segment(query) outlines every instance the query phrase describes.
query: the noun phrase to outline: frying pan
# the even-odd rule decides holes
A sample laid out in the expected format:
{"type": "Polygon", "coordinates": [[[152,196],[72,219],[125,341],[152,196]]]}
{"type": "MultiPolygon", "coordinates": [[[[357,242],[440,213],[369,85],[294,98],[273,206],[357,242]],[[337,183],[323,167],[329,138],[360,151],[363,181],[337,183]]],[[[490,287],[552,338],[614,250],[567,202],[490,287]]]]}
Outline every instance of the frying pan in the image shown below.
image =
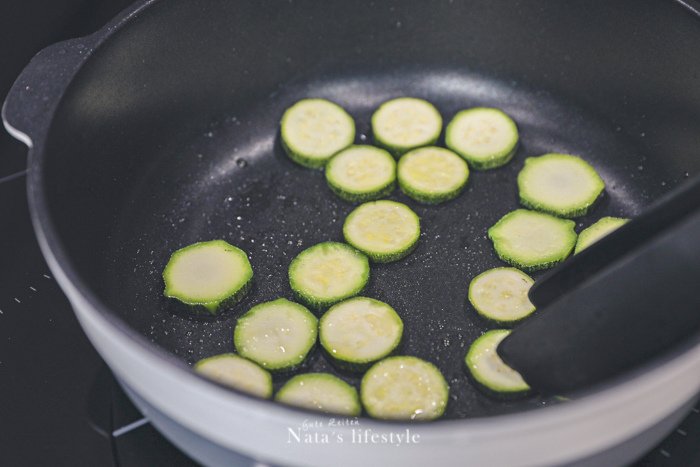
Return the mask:
{"type": "MultiPolygon", "coordinates": [[[[525,157],[550,152],[577,153],[592,163],[607,183],[606,193],[592,214],[579,220],[579,229],[604,215],[634,216],[652,201],[700,169],[700,59],[691,44],[700,41],[700,21],[676,2],[505,2],[469,1],[402,2],[163,0],[137,3],[94,35],[50,46],[35,57],[15,83],[2,109],[6,129],[30,146],[28,189],[33,219],[43,252],[91,341],[144,412],[167,435],[203,463],[224,462],[221,453],[239,451],[267,461],[311,465],[408,464],[547,465],[578,461],[619,464],[636,456],[673,426],[700,391],[700,342],[688,342],[614,381],[570,395],[570,402],[534,397],[515,401],[495,401],[476,390],[463,372],[463,357],[470,342],[492,326],[480,320],[467,304],[466,289],[473,275],[500,264],[485,236],[486,229],[517,204],[515,177],[525,157]],[[237,318],[252,305],[281,296],[292,298],[285,272],[292,258],[305,248],[321,241],[342,239],[341,225],[353,206],[331,195],[321,173],[297,166],[283,155],[277,127],[283,110],[302,97],[325,97],[342,105],[357,119],[358,143],[371,142],[368,117],[381,102],[397,96],[417,96],[435,103],[446,121],[460,109],[479,105],[498,106],[513,116],[521,131],[521,144],[513,161],[502,169],[472,173],[467,189],[458,199],[437,207],[420,206],[396,191],[390,198],[409,204],[422,219],[422,235],[416,252],[400,262],[372,266],[370,284],[363,294],[391,303],[406,323],[401,351],[436,363],[452,387],[445,420],[426,424],[387,423],[361,418],[361,429],[383,434],[411,429],[421,442],[399,447],[380,443],[352,444],[350,426],[329,427],[329,418],[253,398],[202,379],[188,365],[202,357],[233,350],[232,331],[237,318]],[[192,242],[223,238],[248,252],[255,272],[255,287],[242,302],[211,317],[184,313],[163,296],[161,272],[171,252],[192,242]],[[315,432],[346,434],[345,443],[291,443],[288,434],[310,420],[318,421],[315,432]]],[[[307,370],[337,372],[318,351],[307,364],[307,370]]],[[[340,375],[357,386],[358,376],[340,375]]]]}

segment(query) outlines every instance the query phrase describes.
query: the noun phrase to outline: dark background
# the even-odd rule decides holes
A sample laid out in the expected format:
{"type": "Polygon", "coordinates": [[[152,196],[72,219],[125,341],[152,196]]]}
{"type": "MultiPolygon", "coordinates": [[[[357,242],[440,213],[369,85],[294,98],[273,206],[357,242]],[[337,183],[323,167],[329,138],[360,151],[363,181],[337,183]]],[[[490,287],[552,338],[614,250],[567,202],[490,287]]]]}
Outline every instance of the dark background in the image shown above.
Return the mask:
{"type": "MultiPolygon", "coordinates": [[[[103,364],[84,336],[66,300],[50,274],[39,252],[30,223],[26,204],[24,176],[18,175],[11,181],[5,178],[25,169],[27,148],[12,138],[3,130],[0,134],[0,180],[6,179],[0,185],[0,320],[0,466],[85,465],[96,466],[113,465],[113,456],[109,438],[101,436],[89,425],[87,414],[87,404],[90,388],[103,364]]],[[[130,0],[1,0],[0,5],[0,101],[4,99],[15,78],[34,54],[54,42],[91,33],[129,4],[130,0]]]]}

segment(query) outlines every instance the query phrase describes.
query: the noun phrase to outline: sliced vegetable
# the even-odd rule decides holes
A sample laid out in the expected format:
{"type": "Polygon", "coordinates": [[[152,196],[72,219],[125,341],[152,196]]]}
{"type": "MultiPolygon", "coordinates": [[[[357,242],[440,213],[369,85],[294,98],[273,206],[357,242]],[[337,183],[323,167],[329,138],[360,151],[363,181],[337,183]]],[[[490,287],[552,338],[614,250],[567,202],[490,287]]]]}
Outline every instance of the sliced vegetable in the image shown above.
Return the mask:
{"type": "Polygon", "coordinates": [[[531,389],[519,373],[505,364],[496,352],[499,343],[512,331],[499,329],[487,332],[472,343],[465,358],[466,365],[470,373],[476,382],[489,393],[501,395],[523,395],[531,389]]]}
{"type": "Polygon", "coordinates": [[[593,224],[579,233],[574,253],[578,253],[625,224],[630,220],[626,218],[608,217],[603,217],[593,224]]]}
{"type": "Polygon", "coordinates": [[[464,160],[450,150],[432,146],[415,149],[402,156],[398,164],[398,181],[402,191],[408,196],[417,201],[430,204],[437,204],[455,198],[463,189],[467,182],[469,175],[469,169],[464,160]]]}
{"type": "Polygon", "coordinates": [[[524,270],[533,271],[548,268],[564,260],[572,251],[576,242],[575,223],[570,220],[560,219],[551,215],[524,209],[518,209],[507,214],[488,230],[488,236],[492,240],[497,254],[504,261],[524,270]]]}
{"type": "Polygon", "coordinates": [[[355,136],[355,123],[351,116],[339,105],[324,99],[303,99],[291,106],[284,114],[281,120],[281,133],[282,143],[289,157],[300,165],[312,168],[322,168],[333,155],[352,144],[355,136]]]}
{"type": "Polygon", "coordinates": [[[486,318],[499,323],[512,323],[517,322],[525,318],[535,311],[535,307],[528,298],[528,293],[534,282],[532,278],[518,269],[507,267],[499,267],[485,271],[472,280],[469,287],[469,300],[478,313],[486,318]]]}
{"type": "Polygon", "coordinates": [[[377,199],[390,194],[395,187],[396,173],[396,163],[394,158],[385,150],[366,145],[357,145],[348,148],[335,155],[326,166],[325,173],[328,185],[339,197],[351,202],[362,202],[377,199]]]}
{"type": "Polygon", "coordinates": [[[164,295],[170,298],[174,298],[188,305],[201,306],[213,313],[223,304],[230,305],[240,300],[247,292],[252,281],[253,273],[250,263],[244,251],[221,240],[214,240],[193,244],[178,250],[173,253],[163,272],[163,277],[165,284],[164,295]]]}
{"type": "Polygon", "coordinates": [[[324,242],[311,247],[301,252],[290,264],[289,273],[290,286],[297,296],[310,307],[320,309],[356,295],[363,290],[369,278],[369,263],[367,257],[350,246],[335,242],[324,242]]]}
{"type": "Polygon", "coordinates": [[[374,362],[389,355],[400,343],[403,331],[403,322],[393,308],[387,304],[371,298],[363,297],[355,297],[334,305],[321,317],[319,327],[319,338],[322,346],[343,368],[357,370],[365,369],[367,364],[374,362]]]}
{"type": "Polygon", "coordinates": [[[291,370],[301,364],[316,342],[318,320],[311,312],[302,305],[281,298],[276,300],[262,303],[253,307],[238,320],[234,332],[234,344],[239,354],[257,363],[268,370],[291,370]]]}
{"type": "Polygon", "coordinates": [[[592,166],[582,159],[574,155],[552,153],[537,157],[526,158],[524,167],[520,172],[517,179],[521,204],[526,207],[550,213],[562,217],[578,217],[586,214],[605,188],[605,184],[592,166]]]}
{"type": "Polygon", "coordinates": [[[485,170],[503,166],[511,160],[516,151],[519,139],[518,129],[514,121],[505,112],[495,108],[477,107],[458,112],[447,126],[445,141],[447,146],[467,160],[474,169],[485,170]]]}
{"type": "Polygon", "coordinates": [[[327,373],[309,373],[294,376],[279,390],[275,397],[276,401],[286,404],[328,413],[350,416],[358,416],[361,412],[361,406],[357,391],[354,387],[337,377],[327,373]]]}
{"type": "Polygon", "coordinates": [[[271,398],[273,390],[272,378],[269,372],[252,362],[235,354],[227,353],[206,358],[199,361],[194,365],[194,370],[210,379],[222,384],[259,397],[266,398],[271,398]]]}
{"type": "Polygon", "coordinates": [[[385,200],[363,203],[355,209],[346,218],[343,228],[343,232],[345,239],[348,243],[364,253],[373,261],[383,263],[399,260],[412,252],[416,245],[420,235],[420,222],[418,216],[407,206],[401,203],[385,200]]]}
{"type": "Polygon", "coordinates": [[[364,376],[361,383],[361,399],[366,410],[370,416],[381,419],[412,420],[430,420],[438,418],[444,413],[448,400],[449,388],[441,372],[432,364],[418,358],[410,356],[398,356],[387,358],[373,365],[364,376]]]}
{"type": "Polygon", "coordinates": [[[431,145],[437,141],[442,129],[442,117],[435,107],[425,100],[408,97],[402,97],[385,102],[374,113],[371,120],[373,134],[377,144],[386,148],[393,154],[398,156],[414,148],[431,145]]]}

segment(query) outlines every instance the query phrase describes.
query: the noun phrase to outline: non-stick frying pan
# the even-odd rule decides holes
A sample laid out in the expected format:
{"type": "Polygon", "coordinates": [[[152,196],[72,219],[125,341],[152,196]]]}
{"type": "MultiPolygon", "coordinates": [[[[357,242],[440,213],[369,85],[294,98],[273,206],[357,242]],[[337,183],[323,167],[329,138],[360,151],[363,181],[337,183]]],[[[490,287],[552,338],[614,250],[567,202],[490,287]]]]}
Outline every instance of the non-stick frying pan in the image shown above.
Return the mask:
{"type": "MultiPolygon", "coordinates": [[[[515,177],[525,157],[555,151],[581,155],[596,167],[608,185],[603,199],[579,228],[604,215],[631,216],[700,168],[700,61],[694,44],[700,40],[700,21],[674,2],[495,2],[467,1],[358,2],[170,0],[138,4],[92,36],[51,47],[37,56],[18,80],[3,109],[7,128],[20,138],[32,143],[28,186],[34,220],[44,252],[92,340],[124,384],[157,410],[214,442],[275,460],[322,463],[342,453],[344,461],[359,463],[373,454],[379,462],[404,458],[419,463],[431,456],[458,464],[457,452],[491,465],[508,459],[525,464],[568,461],[600,451],[641,432],[688,402],[700,387],[700,376],[691,376],[682,394],[660,394],[660,376],[649,379],[648,396],[665,400],[662,408],[619,427],[622,415],[610,409],[611,420],[590,418],[584,430],[599,424],[620,428],[605,439],[591,432],[590,440],[552,446],[538,458],[532,439],[510,439],[544,413],[575,423],[575,409],[607,393],[624,399],[626,381],[681,364],[700,366],[698,347],[688,344],[635,373],[564,405],[538,397],[508,402],[496,401],[476,391],[464,372],[463,358],[469,343],[492,325],[480,320],[467,304],[466,289],[473,275],[500,264],[485,236],[486,229],[517,204],[515,177]],[[423,445],[393,454],[376,446],[307,447],[309,454],[286,445],[287,433],[273,430],[314,416],[225,390],[190,373],[185,366],[203,357],[233,350],[232,329],[238,316],[256,303],[281,296],[292,298],[286,274],[290,260],[304,248],[324,240],[341,240],[341,225],[352,206],[331,194],[321,173],[297,166],[285,157],[278,138],[278,121],[284,109],[302,97],[324,97],[342,104],[358,121],[357,143],[372,142],[368,118],[381,101],[400,96],[419,96],[436,104],[446,121],[458,110],[478,105],[498,106],[513,116],[520,129],[522,143],[513,161],[503,169],[472,173],[466,192],[454,201],[433,208],[419,205],[397,192],[390,197],[410,205],[422,219],[422,235],[416,252],[400,262],[372,266],[370,283],[364,294],[390,303],[405,321],[403,352],[437,363],[452,388],[445,422],[416,426],[425,436],[423,445]],[[161,272],[171,252],[191,242],[222,238],[250,253],[256,284],[244,301],[211,317],[184,313],[163,296],[161,272]],[[251,428],[233,433],[220,426],[221,412],[249,421],[251,428]],[[510,454],[493,446],[500,428],[513,446],[510,454]],[[481,418],[518,411],[518,416],[481,418]]],[[[319,351],[308,363],[308,370],[336,372],[319,351]]],[[[379,430],[403,429],[402,425],[362,422],[379,430]]],[[[357,386],[358,376],[341,375],[357,386]]]]}

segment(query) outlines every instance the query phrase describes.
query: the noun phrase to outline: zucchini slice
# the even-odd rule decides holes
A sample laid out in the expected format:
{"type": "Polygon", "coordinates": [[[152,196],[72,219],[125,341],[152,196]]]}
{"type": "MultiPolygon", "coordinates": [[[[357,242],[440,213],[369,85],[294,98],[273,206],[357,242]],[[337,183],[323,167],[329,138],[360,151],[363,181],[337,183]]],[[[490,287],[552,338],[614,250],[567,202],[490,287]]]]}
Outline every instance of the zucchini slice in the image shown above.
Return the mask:
{"type": "Polygon", "coordinates": [[[519,373],[505,364],[496,351],[499,344],[511,331],[499,329],[487,332],[472,343],[465,358],[467,369],[473,378],[487,393],[495,395],[505,395],[516,396],[523,395],[529,392],[530,388],[519,373]]]}
{"type": "Polygon", "coordinates": [[[251,361],[232,353],[227,353],[203,359],[197,362],[194,366],[195,371],[210,379],[222,384],[259,397],[264,398],[271,398],[273,390],[272,378],[270,373],[251,361]]]}
{"type": "Polygon", "coordinates": [[[458,112],[447,126],[445,141],[447,146],[467,160],[474,169],[481,170],[491,169],[505,165],[511,160],[516,151],[519,139],[518,129],[514,121],[505,113],[499,109],[495,108],[477,107],[458,112]]]}
{"type": "Polygon", "coordinates": [[[215,240],[196,243],[175,251],[170,258],[163,272],[163,277],[165,285],[164,296],[174,298],[188,305],[201,306],[207,309],[210,313],[215,313],[221,304],[230,305],[242,299],[249,289],[253,276],[253,271],[247,256],[244,251],[222,240],[215,240]]]}
{"type": "Polygon", "coordinates": [[[517,180],[519,191],[520,201],[523,206],[562,217],[570,218],[585,215],[598,198],[605,188],[604,182],[592,166],[582,159],[574,155],[550,153],[542,156],[526,158],[523,168],[518,175],[517,180]]]}
{"type": "Polygon", "coordinates": [[[292,378],[283,385],[275,396],[275,400],[285,404],[327,413],[351,416],[358,416],[361,412],[361,405],[357,391],[354,387],[337,377],[328,373],[307,373],[298,375],[292,378]]]}
{"type": "Polygon", "coordinates": [[[391,193],[395,187],[396,173],[396,161],[386,150],[366,145],[357,145],[348,148],[335,155],[326,166],[325,174],[328,185],[338,196],[350,202],[363,202],[378,199],[391,193]]]}
{"type": "Polygon", "coordinates": [[[322,168],[334,154],[352,144],[355,137],[355,123],[351,116],[339,105],[324,99],[302,99],[286,110],[280,122],[282,144],[289,157],[294,161],[303,166],[313,168],[322,168]]]}
{"type": "Polygon", "coordinates": [[[432,146],[415,149],[402,156],[398,164],[398,179],[400,188],[406,195],[419,202],[430,204],[435,204],[450,200],[458,196],[466,185],[469,175],[469,170],[466,162],[452,151],[442,148],[432,146]]]}
{"type": "Polygon", "coordinates": [[[387,304],[371,298],[363,297],[355,297],[334,305],[321,317],[319,325],[319,339],[322,346],[341,367],[352,370],[363,370],[369,364],[385,357],[395,350],[401,341],[403,330],[403,322],[393,308],[387,304]]]}
{"type": "Polygon", "coordinates": [[[234,345],[240,355],[257,363],[264,368],[270,370],[292,370],[302,363],[316,342],[318,321],[316,317],[302,305],[281,298],[276,300],[262,303],[252,307],[249,311],[239,318],[234,331],[234,345]]]}
{"type": "Polygon", "coordinates": [[[309,306],[315,309],[321,309],[360,293],[368,282],[370,271],[367,257],[350,246],[335,242],[324,242],[311,247],[301,252],[291,263],[289,269],[289,279],[291,288],[300,299],[309,306]]]}
{"type": "Polygon", "coordinates": [[[493,242],[497,255],[504,261],[526,271],[534,271],[551,267],[564,260],[573,250],[577,236],[574,230],[575,222],[570,220],[562,219],[543,213],[522,209],[518,209],[507,214],[488,230],[488,236],[493,242]]]}
{"type": "Polygon", "coordinates": [[[364,253],[374,262],[383,263],[399,260],[412,252],[415,247],[420,236],[420,222],[418,216],[407,206],[401,203],[387,200],[381,200],[362,204],[354,209],[346,218],[343,228],[344,238],[348,243],[364,253]]]}
{"type": "Polygon", "coordinates": [[[408,356],[398,356],[387,358],[373,365],[364,376],[361,383],[361,399],[368,414],[375,418],[401,420],[431,420],[436,419],[443,415],[447,405],[449,392],[449,387],[439,369],[432,364],[416,357],[408,356]]]}
{"type": "Polygon", "coordinates": [[[410,97],[402,97],[385,102],[373,113],[371,123],[374,138],[377,144],[384,147],[397,157],[414,148],[431,145],[437,141],[442,129],[442,117],[436,108],[430,103],[424,100],[410,97]]]}
{"type": "Polygon", "coordinates": [[[481,316],[498,323],[515,323],[525,318],[535,311],[535,307],[528,298],[528,293],[534,282],[532,278],[518,269],[507,267],[498,267],[486,271],[475,277],[470,284],[468,298],[475,309],[481,316]]]}
{"type": "Polygon", "coordinates": [[[575,249],[574,254],[578,253],[612,232],[620,227],[630,220],[626,218],[608,217],[603,217],[593,224],[580,232],[578,238],[575,249]]]}

